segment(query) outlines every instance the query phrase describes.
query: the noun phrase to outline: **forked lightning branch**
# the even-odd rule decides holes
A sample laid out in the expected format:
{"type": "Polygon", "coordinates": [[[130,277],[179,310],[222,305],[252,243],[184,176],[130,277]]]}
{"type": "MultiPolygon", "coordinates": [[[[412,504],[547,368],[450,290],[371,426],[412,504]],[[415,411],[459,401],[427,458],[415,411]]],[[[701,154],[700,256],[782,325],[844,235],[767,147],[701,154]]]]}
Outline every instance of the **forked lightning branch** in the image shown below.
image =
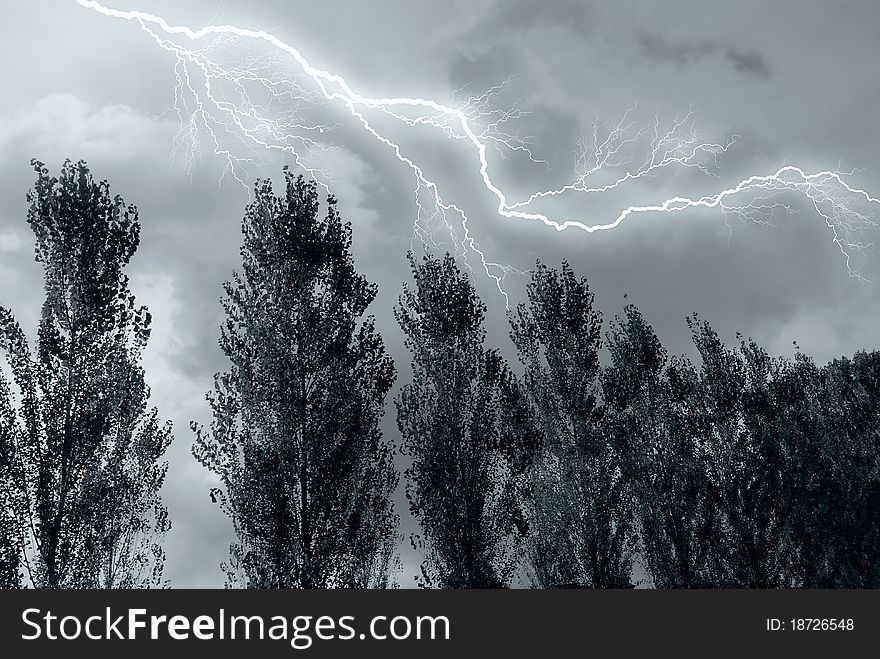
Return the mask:
{"type": "Polygon", "coordinates": [[[865,279],[854,259],[872,247],[870,236],[878,227],[879,198],[850,183],[853,173],[834,169],[809,171],[790,163],[771,172],[753,174],[710,194],[691,196],[684,191],[646,204],[626,205],[600,218],[555,215],[545,209],[555,198],[608,196],[612,192],[626,193],[641,181],[681,168],[693,168],[718,181],[719,162],[735,141],[704,141],[695,129],[692,111],[664,126],[658,117],[643,125],[631,119],[629,110],[620,121],[607,126],[596,123],[574,146],[576,155],[572,178],[560,186],[516,196],[501,186],[496,170],[506,154],[514,153],[537,165],[547,164],[535,155],[534,138],[520,135],[513,126],[525,113],[516,106],[506,110],[496,106],[502,85],[459,101],[442,102],[420,97],[372,97],[356,92],[342,75],[317,68],[296,48],[269,32],[230,25],[210,25],[197,29],[168,23],[164,18],[146,12],[111,9],[93,0],[76,0],[81,5],[109,17],[133,21],[163,49],[173,54],[176,80],[173,110],[181,120],[175,146],[191,166],[198,154],[200,139],[207,139],[213,152],[225,161],[224,173],[245,184],[248,168],[258,167],[265,154],[278,151],[324,185],[332,185],[332,173],[319,158],[334,146],[326,139],[335,127],[309,120],[308,109],[323,103],[336,104],[350,115],[353,122],[385,147],[415,177],[413,240],[437,247],[442,241],[466,260],[474,256],[504,296],[503,279],[516,269],[490,260],[472,233],[467,205],[452,186],[443,187],[429,172],[427,155],[393,137],[401,131],[430,131],[436,140],[448,141],[461,152],[462,168],[493,201],[498,216],[505,220],[536,222],[559,231],[574,229],[589,233],[612,230],[633,215],[677,213],[695,208],[714,209],[725,222],[734,217],[749,223],[771,224],[776,214],[796,211],[793,199],[800,197],[827,229],[851,276],[865,279]]]}

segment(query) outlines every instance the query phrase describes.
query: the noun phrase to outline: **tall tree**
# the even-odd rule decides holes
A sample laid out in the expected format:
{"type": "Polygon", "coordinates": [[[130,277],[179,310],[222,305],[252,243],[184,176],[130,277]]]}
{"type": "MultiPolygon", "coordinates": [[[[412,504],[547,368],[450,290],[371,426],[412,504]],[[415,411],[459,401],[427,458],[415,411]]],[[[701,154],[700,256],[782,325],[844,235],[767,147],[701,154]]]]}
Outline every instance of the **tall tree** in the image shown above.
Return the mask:
{"type": "Polygon", "coordinates": [[[654,331],[634,305],[626,305],[624,317],[613,320],[607,339],[611,360],[603,375],[603,389],[606,405],[606,421],[621,457],[622,473],[633,489],[640,541],[640,553],[654,586],[660,588],[703,588],[716,586],[719,572],[715,553],[720,521],[709,494],[707,449],[705,445],[697,370],[686,358],[669,359],[654,331]]]}
{"type": "Polygon", "coordinates": [[[838,358],[819,370],[806,358],[789,371],[791,397],[798,403],[796,431],[788,445],[795,476],[794,518],[800,585],[816,587],[880,588],[880,352],[858,352],[851,358],[838,358]]]}
{"type": "Polygon", "coordinates": [[[413,382],[404,386],[396,402],[405,453],[413,460],[406,472],[407,494],[411,511],[420,523],[422,533],[412,539],[426,551],[420,585],[453,588],[507,587],[518,568],[520,544],[528,529],[522,503],[526,471],[533,458],[536,439],[528,406],[513,375],[497,351],[485,348],[484,307],[468,278],[458,268],[452,256],[437,258],[427,255],[419,262],[409,253],[416,288],[405,285],[395,315],[406,336],[405,344],[412,354],[413,382]]]}
{"type": "Polygon", "coordinates": [[[558,271],[538,262],[527,288],[528,304],[520,304],[511,318],[511,335],[525,369],[525,389],[539,419],[543,450],[532,471],[531,533],[528,544],[532,578],[538,587],[627,587],[631,586],[632,557],[636,539],[633,522],[631,489],[622,474],[619,455],[610,438],[601,407],[599,351],[601,344],[601,315],[594,307],[593,296],[585,279],[578,279],[566,261],[558,271]]]}
{"type": "Polygon", "coordinates": [[[726,348],[710,325],[694,315],[689,320],[696,346],[702,358],[698,394],[702,406],[704,439],[710,455],[708,495],[721,517],[721,531],[716,538],[715,552],[720,564],[717,586],[748,588],[773,588],[790,585],[792,550],[790,532],[791,498],[787,489],[793,476],[788,469],[779,426],[779,405],[774,393],[776,380],[781,367],[781,359],[774,360],[753,341],[741,341],[739,348],[726,348]]]}
{"type": "Polygon", "coordinates": [[[784,362],[772,387],[779,407],[777,431],[784,447],[786,470],[785,484],[791,503],[789,524],[791,537],[792,585],[799,587],[833,587],[837,570],[834,547],[837,541],[836,532],[831,530],[839,510],[834,510],[834,503],[839,497],[831,480],[831,456],[827,449],[832,443],[826,441],[828,411],[824,408],[826,401],[824,378],[827,368],[819,368],[811,358],[798,351],[794,359],[784,362]]]}
{"type": "Polygon", "coordinates": [[[139,360],[150,333],[150,315],[144,307],[136,307],[124,270],[138,246],[140,226],[136,208],[111,195],[107,181],[94,182],[86,163],[65,161],[59,178],[51,177],[41,162],[32,161],[38,180],[28,195],[28,221],[36,237],[36,260],[43,265],[46,296],[40,320],[36,355],[32,355],[24,333],[9,311],[0,307],[0,347],[4,348],[18,394],[14,396],[6,380],[0,380],[0,436],[4,478],[2,497],[14,542],[31,584],[46,588],[143,587],[160,584],[164,558],[160,540],[171,524],[158,495],[168,466],[161,459],[171,440],[171,424],[160,424],[155,409],[147,410],[149,392],[139,360]]]}
{"type": "Polygon", "coordinates": [[[276,197],[269,181],[258,183],[242,222],[242,269],[224,284],[226,317],[219,344],[231,363],[229,371],[215,376],[214,391],[207,394],[214,416],[209,433],[192,424],[196,435],[193,451],[198,460],[221,479],[223,487],[211,494],[231,517],[238,537],[227,568],[230,586],[242,579],[248,588],[386,587],[397,538],[398,521],[391,497],[398,481],[391,444],[382,438],[378,425],[386,395],[395,379],[395,369],[371,317],[363,317],[378,289],[355,270],[351,249],[351,224],[341,220],[334,197],[328,197],[326,213],[322,219],[316,183],[295,176],[285,168],[285,195],[276,197]]]}

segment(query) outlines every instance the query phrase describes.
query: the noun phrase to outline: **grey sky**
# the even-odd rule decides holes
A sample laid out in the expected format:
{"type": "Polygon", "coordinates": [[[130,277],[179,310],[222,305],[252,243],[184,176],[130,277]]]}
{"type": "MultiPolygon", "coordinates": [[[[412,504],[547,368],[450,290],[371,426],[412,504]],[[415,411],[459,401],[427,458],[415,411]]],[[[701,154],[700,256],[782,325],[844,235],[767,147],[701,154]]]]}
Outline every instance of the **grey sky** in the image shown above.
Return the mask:
{"type": "MultiPolygon", "coordinates": [[[[875,123],[880,100],[880,4],[873,2],[615,2],[495,0],[345,2],[259,1],[191,2],[107,0],[108,7],[145,10],[194,27],[220,21],[267,29],[298,48],[314,65],[343,75],[359,92],[374,96],[423,96],[446,102],[462,84],[477,92],[514,75],[503,98],[533,112],[519,123],[524,134],[534,135],[533,154],[550,162],[553,169],[525,165],[521,159],[493,160],[494,172],[517,197],[569,180],[574,142],[592,116],[612,123],[637,101],[641,118],[670,117],[696,109],[696,127],[712,142],[740,136],[714,180],[686,173],[649,182],[638,193],[656,201],[678,193],[697,195],[714,192],[752,174],[769,174],[783,164],[797,164],[806,170],[866,168],[851,180],[876,195],[880,192],[880,138],[875,123]]],[[[240,220],[248,191],[228,179],[216,190],[222,163],[207,148],[190,172],[170,155],[177,117],[161,113],[172,103],[174,60],[134,24],[99,16],[70,0],[2,1],[0,5],[0,57],[5,64],[0,109],[0,304],[11,308],[33,334],[41,293],[40,269],[33,261],[24,195],[34,179],[28,160],[38,156],[56,173],[65,157],[84,160],[142,213],[142,244],[131,267],[132,288],[154,314],[154,329],[145,364],[155,403],[176,428],[165,497],[173,515],[166,570],[175,587],[218,586],[230,538],[230,524],[208,500],[209,477],[190,455],[189,420],[209,421],[204,393],[225,362],[217,347],[220,284],[237,264],[240,220]]],[[[469,208],[473,234],[491,259],[525,269],[538,258],[554,264],[564,258],[589,279],[607,319],[620,311],[624,293],[639,306],[672,353],[691,351],[684,316],[698,310],[730,342],[738,330],[776,353],[791,353],[793,340],[820,361],[878,345],[874,331],[880,318],[880,287],[853,280],[820,217],[800,203],[797,215],[777,215],[775,229],[730,222],[730,233],[718,211],[639,215],[609,233],[557,232],[539,224],[509,221],[495,215],[493,201],[475,178],[474,156],[423,133],[406,144],[443,182],[450,199],[469,208]]],[[[392,154],[334,108],[327,109],[341,124],[329,140],[340,149],[332,161],[341,211],[354,225],[355,250],[361,270],[381,287],[373,312],[396,359],[402,382],[408,378],[408,361],[391,314],[402,281],[408,278],[406,259],[414,215],[412,175],[392,154]]],[[[490,309],[489,338],[511,356],[502,298],[484,276],[476,282],[490,309]]],[[[594,222],[610,220],[622,201],[620,197],[567,206],[594,222]]],[[[278,180],[283,159],[265,154],[269,165],[253,173],[278,180]]],[[[866,276],[880,282],[875,253],[859,262],[866,276]]],[[[390,404],[382,426],[396,439],[393,408],[390,404]]],[[[410,585],[415,563],[406,552],[403,585],[410,585]]],[[[517,301],[523,282],[508,281],[512,301],[517,301]]]]}

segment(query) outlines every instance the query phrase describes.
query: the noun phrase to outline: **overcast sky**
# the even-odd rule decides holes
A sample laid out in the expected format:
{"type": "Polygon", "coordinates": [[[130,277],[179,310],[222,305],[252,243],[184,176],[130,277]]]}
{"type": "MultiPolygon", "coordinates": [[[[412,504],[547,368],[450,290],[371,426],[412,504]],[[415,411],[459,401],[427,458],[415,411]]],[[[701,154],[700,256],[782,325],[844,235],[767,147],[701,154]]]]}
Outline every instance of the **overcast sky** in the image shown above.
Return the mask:
{"type": "MultiPolygon", "coordinates": [[[[638,121],[696,111],[696,126],[708,142],[739,136],[713,180],[690,170],[638,187],[639,199],[656,202],[677,194],[700,195],[719,191],[752,174],[770,174],[786,163],[808,170],[861,168],[850,181],[880,195],[880,138],[876,127],[880,97],[880,2],[617,2],[497,0],[338,2],[212,0],[196,2],[106,0],[109,7],[147,11],[195,28],[217,21],[270,30],[320,68],[343,75],[360,94],[378,97],[423,96],[447,103],[456,89],[483,90],[514,76],[498,102],[531,111],[514,128],[533,137],[532,153],[552,168],[489,152],[493,171],[514,199],[570,181],[575,142],[593,117],[612,123],[636,102],[638,121]]],[[[238,263],[239,225],[249,191],[228,177],[217,190],[224,163],[207,149],[188,171],[183,158],[170,159],[178,117],[164,112],[174,101],[174,58],[131,22],[107,18],[67,0],[1,1],[0,6],[0,61],[4,62],[0,115],[0,304],[12,309],[33,337],[42,290],[26,215],[25,193],[35,177],[28,161],[37,156],[56,174],[65,157],[87,160],[94,174],[141,211],[142,243],[130,269],[134,293],[153,312],[154,330],[145,360],[153,401],[176,428],[165,495],[174,524],[167,543],[166,573],[176,587],[221,586],[231,524],[209,500],[210,477],[190,456],[189,420],[209,421],[204,393],[225,361],[217,346],[220,284],[238,263]]],[[[877,346],[880,288],[849,277],[845,261],[821,217],[793,197],[798,213],[776,215],[774,228],[745,225],[710,210],[633,216],[613,231],[590,234],[505,219],[494,213],[494,200],[480,184],[474,154],[434,133],[403,134],[409,153],[444,184],[445,199],[469,210],[471,232],[490,260],[526,269],[538,258],[555,265],[564,258],[589,279],[606,319],[620,312],[626,296],[642,310],[672,354],[691,351],[685,316],[697,310],[730,342],[739,331],[778,354],[791,354],[793,341],[819,361],[877,346]]],[[[336,106],[321,109],[338,127],[323,139],[336,149],[329,159],[342,214],[353,223],[357,265],[381,290],[372,310],[406,382],[409,364],[391,311],[408,272],[405,258],[415,216],[412,173],[336,106]]],[[[511,355],[502,297],[483,276],[475,281],[490,309],[489,340],[511,355]]],[[[623,202],[620,197],[587,201],[570,199],[563,210],[595,224],[613,219],[623,202]]],[[[246,173],[278,180],[285,158],[265,152],[265,164],[246,173]]],[[[878,258],[872,251],[856,263],[867,278],[880,281],[878,258]]],[[[402,585],[411,585],[416,561],[405,552],[402,585]]],[[[397,440],[391,405],[382,426],[397,440]]],[[[506,287],[517,302],[523,282],[512,278],[506,287]]],[[[230,50],[223,61],[231,64],[239,51],[230,50]]]]}

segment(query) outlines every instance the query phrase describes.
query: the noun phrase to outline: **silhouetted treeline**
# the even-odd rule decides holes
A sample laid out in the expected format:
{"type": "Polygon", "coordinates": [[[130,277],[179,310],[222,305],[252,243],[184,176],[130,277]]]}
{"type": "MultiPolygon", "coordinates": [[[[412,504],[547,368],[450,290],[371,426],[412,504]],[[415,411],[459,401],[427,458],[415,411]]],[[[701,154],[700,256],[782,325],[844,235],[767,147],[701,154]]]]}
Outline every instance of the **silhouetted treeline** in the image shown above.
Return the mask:
{"type": "MultiPolygon", "coordinates": [[[[268,182],[258,182],[242,222],[241,266],[223,286],[220,346],[230,363],[207,396],[214,418],[208,430],[195,424],[194,456],[221,481],[208,494],[231,518],[236,536],[225,569],[228,586],[259,588],[392,587],[396,580],[400,535],[392,498],[403,469],[406,498],[419,527],[409,539],[424,558],[417,581],[424,588],[502,588],[524,584],[542,588],[685,588],[880,587],[880,352],[863,352],[821,366],[799,351],[792,357],[775,357],[747,338],[730,347],[697,314],[687,318],[696,357],[669,356],[647,320],[633,304],[605,324],[588,283],[565,262],[558,269],[539,262],[529,275],[525,300],[507,313],[517,364],[510,365],[483,328],[487,311],[466,271],[448,254],[408,255],[413,283],[405,283],[394,313],[410,357],[410,373],[395,400],[400,449],[378,429],[397,371],[367,310],[378,292],[354,267],[351,226],[339,216],[333,196],[322,208],[316,184],[285,171],[285,191],[277,196],[268,182]]],[[[162,585],[162,537],[171,524],[159,497],[171,431],[147,405],[149,392],[138,360],[149,336],[150,314],[135,305],[124,270],[138,246],[138,211],[93,181],[85,163],[65,164],[57,180],[36,160],[37,182],[28,197],[37,260],[43,264],[46,294],[34,353],[10,312],[0,306],[0,344],[8,360],[0,385],[0,587],[141,587],[162,585]]]]}
{"type": "Polygon", "coordinates": [[[414,466],[406,473],[411,510],[422,526],[415,542],[428,549],[421,584],[451,587],[508,586],[516,572],[511,552],[521,544],[526,575],[536,588],[632,587],[637,562],[656,588],[880,587],[880,352],[861,353],[819,367],[799,351],[794,358],[772,357],[751,339],[727,348],[707,322],[695,315],[687,319],[699,360],[668,356],[648,322],[632,304],[604,332],[588,284],[565,263],[558,270],[537,262],[527,287],[527,300],[510,313],[511,335],[524,373],[519,380],[493,350],[485,348],[481,325],[485,309],[462,271],[449,256],[412,260],[416,291],[405,288],[397,314],[413,356],[413,381],[398,398],[398,422],[414,466]],[[506,395],[491,395],[486,373],[498,373],[506,395]],[[599,362],[602,347],[611,354],[606,366],[599,362]],[[495,354],[497,371],[484,367],[495,354]]]}
{"type": "Polygon", "coordinates": [[[612,361],[603,381],[616,443],[624,458],[624,472],[633,483],[642,552],[647,570],[657,587],[880,587],[880,378],[880,353],[857,353],[854,359],[836,360],[821,368],[800,352],[792,359],[772,357],[753,341],[742,340],[738,346],[727,348],[708,324],[694,315],[688,321],[701,362],[697,366],[683,358],[668,358],[652,330],[635,307],[628,306],[623,319],[616,319],[608,338],[612,361]]]}
{"type": "Polygon", "coordinates": [[[408,499],[423,532],[413,540],[427,550],[421,584],[450,587],[507,586],[516,572],[511,552],[521,544],[526,574],[536,588],[631,587],[637,562],[656,588],[880,587],[880,352],[861,353],[819,367],[799,351],[794,358],[772,357],[751,339],[727,348],[707,322],[695,315],[687,319],[699,360],[668,356],[652,328],[633,304],[605,332],[588,285],[564,262],[559,270],[537,262],[527,287],[527,301],[510,313],[511,333],[524,373],[519,380],[494,350],[483,347],[482,321],[485,310],[463,272],[449,256],[412,260],[416,291],[405,288],[397,314],[413,356],[413,379],[398,399],[398,420],[413,467],[407,471],[408,499]],[[499,394],[492,393],[487,374],[498,373],[499,394]],[[611,356],[603,367],[598,356],[604,346],[611,356]]]}

